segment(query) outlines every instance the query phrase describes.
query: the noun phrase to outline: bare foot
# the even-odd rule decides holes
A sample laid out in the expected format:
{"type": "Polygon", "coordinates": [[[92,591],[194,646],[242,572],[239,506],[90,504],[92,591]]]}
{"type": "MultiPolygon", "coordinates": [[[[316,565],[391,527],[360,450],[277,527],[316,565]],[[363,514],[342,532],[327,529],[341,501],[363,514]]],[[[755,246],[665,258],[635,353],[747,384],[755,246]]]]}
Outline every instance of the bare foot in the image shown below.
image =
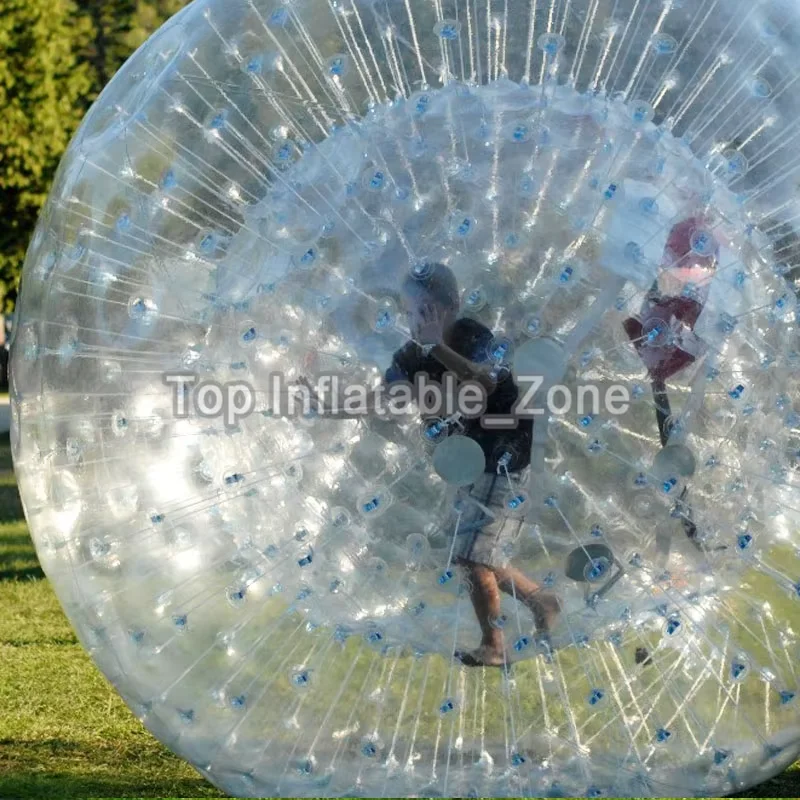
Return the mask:
{"type": "Polygon", "coordinates": [[[561,604],[558,596],[552,593],[543,591],[537,591],[530,599],[530,607],[533,613],[536,627],[538,633],[548,633],[552,630],[561,611],[561,604]]]}
{"type": "Polygon", "coordinates": [[[493,667],[505,667],[507,664],[507,659],[503,650],[491,647],[482,646],[473,651],[456,651],[454,657],[462,664],[469,667],[476,667],[480,666],[493,667]]]}

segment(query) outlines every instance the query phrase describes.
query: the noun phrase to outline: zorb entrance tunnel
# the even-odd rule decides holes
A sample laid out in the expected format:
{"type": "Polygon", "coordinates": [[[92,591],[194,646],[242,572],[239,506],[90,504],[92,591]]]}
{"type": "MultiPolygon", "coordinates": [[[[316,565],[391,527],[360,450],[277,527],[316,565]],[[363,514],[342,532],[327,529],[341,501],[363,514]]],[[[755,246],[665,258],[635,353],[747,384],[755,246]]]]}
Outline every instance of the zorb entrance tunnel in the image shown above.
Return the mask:
{"type": "Polygon", "coordinates": [[[131,58],[91,110],[62,163],[25,266],[12,358],[13,453],[25,510],[42,563],[87,651],[139,718],[163,742],[231,794],[309,796],[709,796],[743,789],[782,771],[800,752],[797,625],[800,620],[800,352],[797,329],[800,19],[795,3],[727,0],[293,0],[195,0],[131,58]],[[539,415],[499,429],[461,410],[333,413],[334,387],[389,388],[445,370],[483,390],[495,418],[532,393],[539,415]],[[602,397],[599,407],[578,408],[588,388],[602,397]]]}

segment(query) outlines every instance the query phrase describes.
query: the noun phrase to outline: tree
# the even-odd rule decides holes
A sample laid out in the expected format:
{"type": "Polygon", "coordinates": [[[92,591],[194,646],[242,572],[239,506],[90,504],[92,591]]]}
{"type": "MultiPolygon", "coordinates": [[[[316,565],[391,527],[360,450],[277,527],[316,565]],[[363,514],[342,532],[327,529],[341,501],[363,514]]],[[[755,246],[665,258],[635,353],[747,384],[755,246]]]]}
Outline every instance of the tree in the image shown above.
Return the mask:
{"type": "Polygon", "coordinates": [[[124,41],[131,53],[142,44],[168,19],[179,11],[189,0],[138,0],[131,28],[124,41]]]}
{"type": "Polygon", "coordinates": [[[0,150],[0,307],[12,301],[27,246],[59,160],[79,123],[85,108],[85,99],[92,89],[92,76],[88,65],[79,61],[77,53],[88,45],[91,31],[85,19],[78,14],[72,0],[0,0],[0,150]]]}
{"type": "Polygon", "coordinates": [[[58,163],[88,107],[135,48],[185,4],[185,0],[0,0],[0,214],[0,312],[13,303],[26,250],[58,163]]]}
{"type": "Polygon", "coordinates": [[[171,16],[185,5],[186,0],[77,0],[79,9],[89,20],[92,30],[92,37],[84,56],[93,67],[95,83],[93,95],[98,95],[130,55],[135,50],[171,16]]]}
{"type": "Polygon", "coordinates": [[[128,48],[125,42],[126,36],[130,33],[137,4],[136,0],[78,0],[79,7],[91,22],[93,35],[87,53],[87,57],[94,70],[96,83],[95,94],[100,92],[128,56],[128,48]]]}

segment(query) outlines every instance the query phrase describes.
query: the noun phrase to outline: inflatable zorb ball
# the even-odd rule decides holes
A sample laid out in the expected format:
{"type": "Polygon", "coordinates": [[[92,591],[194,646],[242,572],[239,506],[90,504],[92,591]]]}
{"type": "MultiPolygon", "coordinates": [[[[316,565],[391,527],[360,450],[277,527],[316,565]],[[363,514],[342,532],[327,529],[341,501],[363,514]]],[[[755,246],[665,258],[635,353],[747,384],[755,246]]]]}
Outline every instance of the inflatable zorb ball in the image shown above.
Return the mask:
{"type": "Polygon", "coordinates": [[[25,265],[12,362],[13,452],[26,514],[44,568],[91,657],[150,731],[222,789],[237,795],[352,796],[716,795],[748,787],[783,770],[800,752],[797,625],[800,620],[800,356],[793,280],[798,263],[798,16],[792,2],[431,1],[197,0],[163,28],[121,70],[90,113],[64,159],[25,265]],[[500,399],[541,377],[534,428],[491,432],[459,411],[331,416],[325,402],[293,412],[282,401],[324,378],[370,388],[438,358],[413,342],[420,325],[408,286],[429,287],[434,273],[455,278],[460,338],[448,340],[500,399]],[[579,389],[599,391],[600,406],[578,408],[579,389]]]}

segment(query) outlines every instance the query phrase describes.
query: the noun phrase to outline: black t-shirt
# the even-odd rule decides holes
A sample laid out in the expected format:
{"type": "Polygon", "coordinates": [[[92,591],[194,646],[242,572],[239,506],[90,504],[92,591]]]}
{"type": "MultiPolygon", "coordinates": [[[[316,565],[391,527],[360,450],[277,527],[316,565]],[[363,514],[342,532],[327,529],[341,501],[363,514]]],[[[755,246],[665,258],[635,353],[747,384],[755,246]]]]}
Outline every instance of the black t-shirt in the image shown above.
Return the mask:
{"type": "MultiPolygon", "coordinates": [[[[512,457],[507,465],[510,472],[520,471],[529,465],[532,440],[533,419],[529,418],[520,419],[516,428],[512,430],[487,429],[482,425],[481,418],[461,421],[465,427],[464,434],[480,445],[486,458],[486,472],[495,473],[501,458],[507,453],[512,457]]],[[[392,363],[384,376],[387,384],[399,381],[414,382],[416,375],[425,374],[430,381],[441,382],[448,369],[431,355],[426,355],[418,344],[410,342],[394,354],[392,363]]],[[[487,363],[495,346],[495,338],[489,329],[480,323],[469,318],[462,318],[455,323],[449,334],[447,344],[458,354],[476,364],[487,363]]],[[[495,389],[488,397],[486,415],[510,415],[520,394],[510,372],[506,371],[507,377],[501,379],[495,389]]]]}

